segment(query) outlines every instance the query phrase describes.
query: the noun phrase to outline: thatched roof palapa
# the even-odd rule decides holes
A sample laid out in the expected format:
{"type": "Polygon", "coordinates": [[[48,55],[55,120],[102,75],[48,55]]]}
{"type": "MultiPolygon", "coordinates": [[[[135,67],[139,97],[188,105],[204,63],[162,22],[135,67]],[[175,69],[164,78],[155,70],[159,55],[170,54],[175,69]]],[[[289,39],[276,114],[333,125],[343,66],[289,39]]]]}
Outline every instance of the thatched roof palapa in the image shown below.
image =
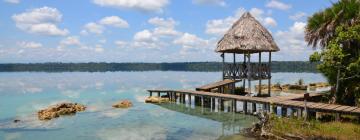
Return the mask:
{"type": "Polygon", "coordinates": [[[230,53],[250,53],[267,52],[271,52],[280,51],[269,31],[264,27],[248,12],[245,12],[238,21],[236,21],[232,27],[227,31],[222,39],[218,43],[216,50],[217,52],[230,53]]]}

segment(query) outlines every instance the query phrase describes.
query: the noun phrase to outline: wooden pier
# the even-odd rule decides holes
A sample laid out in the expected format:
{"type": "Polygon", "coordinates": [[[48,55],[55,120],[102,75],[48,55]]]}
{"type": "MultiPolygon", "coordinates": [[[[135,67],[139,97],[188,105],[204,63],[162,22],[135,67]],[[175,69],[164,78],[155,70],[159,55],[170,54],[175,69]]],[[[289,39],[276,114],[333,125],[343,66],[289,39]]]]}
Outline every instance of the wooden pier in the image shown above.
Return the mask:
{"type": "Polygon", "coordinates": [[[236,80],[226,79],[224,80],[212,83],[196,88],[197,91],[210,91],[214,89],[218,89],[218,92],[224,93],[224,89],[226,86],[230,88],[228,89],[235,88],[235,83],[239,81],[240,80],[236,80]]]}
{"type": "Polygon", "coordinates": [[[201,107],[208,106],[217,108],[224,111],[224,102],[231,103],[230,110],[237,111],[237,103],[242,103],[242,110],[244,113],[248,113],[250,108],[250,113],[256,112],[260,107],[260,109],[278,114],[280,109],[283,116],[291,116],[314,116],[315,112],[336,113],[336,119],[339,119],[341,114],[348,114],[360,116],[360,108],[357,107],[329,104],[313,102],[309,102],[313,97],[314,99],[322,94],[294,94],[287,96],[271,96],[271,54],[280,50],[269,31],[264,27],[248,12],[246,12],[231,27],[219,41],[217,44],[216,52],[221,53],[222,63],[222,81],[217,82],[205,85],[195,89],[198,91],[186,90],[148,90],[151,97],[154,92],[160,97],[162,93],[167,94],[163,97],[168,97],[170,101],[174,101],[186,104],[187,103],[192,104],[194,98],[194,104],[201,107]],[[262,97],[252,97],[257,93],[251,93],[251,81],[255,80],[259,80],[259,85],[262,85],[262,80],[267,80],[268,84],[267,83],[268,88],[267,93],[262,93],[262,88],[258,88],[257,96],[258,94],[262,97]],[[235,83],[241,81],[242,81],[242,88],[249,91],[246,96],[235,95],[235,83]],[[251,54],[258,54],[258,62],[251,62],[251,54]],[[268,53],[268,62],[264,62],[262,59],[262,53],[268,53]],[[232,55],[232,62],[225,61],[225,54],[232,55]]]}
{"type": "MultiPolygon", "coordinates": [[[[287,96],[260,97],[244,96],[230,94],[226,94],[210,92],[203,91],[183,90],[148,90],[151,97],[153,93],[157,93],[158,96],[164,95],[173,101],[177,101],[177,100],[181,103],[190,103],[191,105],[192,98],[195,99],[194,104],[198,104],[200,106],[204,106],[205,102],[210,102],[206,104],[213,104],[214,107],[216,101],[219,106],[221,107],[224,101],[230,101],[232,105],[232,110],[236,110],[237,104],[242,102],[243,106],[242,112],[247,113],[252,113],[257,112],[259,108],[270,112],[280,114],[276,111],[280,108],[281,112],[284,116],[296,116],[300,117],[318,112],[329,113],[336,113],[338,117],[342,114],[347,114],[360,116],[360,108],[358,107],[339,105],[321,103],[313,102],[306,102],[306,106],[304,100],[304,94],[295,94],[287,96]]],[[[309,98],[313,98],[318,97],[323,95],[317,94],[309,94],[309,98]]]]}

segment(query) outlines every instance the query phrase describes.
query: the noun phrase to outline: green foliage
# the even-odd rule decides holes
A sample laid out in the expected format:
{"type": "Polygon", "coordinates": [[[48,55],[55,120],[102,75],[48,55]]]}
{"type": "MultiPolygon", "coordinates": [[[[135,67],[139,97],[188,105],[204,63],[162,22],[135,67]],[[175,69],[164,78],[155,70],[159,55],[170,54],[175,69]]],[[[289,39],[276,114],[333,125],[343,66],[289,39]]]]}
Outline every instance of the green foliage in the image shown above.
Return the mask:
{"type": "Polygon", "coordinates": [[[318,52],[314,52],[310,57],[310,62],[319,62],[321,59],[321,54],[318,52]]]}
{"type": "Polygon", "coordinates": [[[334,85],[339,81],[338,90],[336,94],[338,104],[339,103],[351,105],[360,104],[360,46],[360,6],[360,0],[341,0],[338,2],[333,4],[333,6],[315,14],[308,19],[308,24],[306,28],[306,37],[305,37],[309,44],[315,46],[319,43],[323,48],[321,53],[316,52],[310,56],[310,62],[316,62],[321,61],[317,68],[322,73],[326,76],[330,84],[334,85]],[[340,71],[339,79],[337,78],[338,74],[338,71],[340,71]]]}
{"type": "Polygon", "coordinates": [[[246,94],[245,89],[244,87],[236,87],[235,90],[235,94],[238,95],[245,95],[246,94]]]}
{"type": "Polygon", "coordinates": [[[360,136],[360,125],[355,123],[345,122],[322,122],[315,120],[310,120],[309,122],[305,122],[301,119],[293,118],[280,118],[276,116],[271,116],[270,123],[271,128],[270,132],[271,132],[277,135],[282,136],[292,134],[292,135],[304,137],[306,139],[336,139],[347,140],[358,139],[360,136]]]}
{"type": "Polygon", "coordinates": [[[316,47],[320,44],[323,48],[327,46],[329,42],[333,39],[335,32],[336,27],[343,25],[350,26],[355,25],[359,22],[360,12],[360,1],[358,0],[341,0],[335,3],[334,3],[332,7],[326,8],[326,9],[316,13],[313,15],[308,19],[308,23],[305,30],[305,39],[308,43],[308,44],[314,46],[312,47],[316,47]]]}

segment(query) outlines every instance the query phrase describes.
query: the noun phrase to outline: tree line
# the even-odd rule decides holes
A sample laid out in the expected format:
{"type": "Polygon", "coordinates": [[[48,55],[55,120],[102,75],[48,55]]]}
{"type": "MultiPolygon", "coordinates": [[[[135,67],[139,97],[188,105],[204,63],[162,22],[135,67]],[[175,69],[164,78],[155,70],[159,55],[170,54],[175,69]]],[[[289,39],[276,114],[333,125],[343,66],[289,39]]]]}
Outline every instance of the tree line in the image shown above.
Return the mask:
{"type": "MultiPolygon", "coordinates": [[[[184,62],[162,63],[109,63],[101,62],[97,63],[93,62],[87,63],[16,63],[0,64],[0,72],[92,72],[131,71],[188,71],[211,72],[222,71],[222,62],[184,62]]],[[[271,65],[272,72],[317,72],[316,67],[318,63],[314,63],[302,61],[274,61],[271,65]]]]}

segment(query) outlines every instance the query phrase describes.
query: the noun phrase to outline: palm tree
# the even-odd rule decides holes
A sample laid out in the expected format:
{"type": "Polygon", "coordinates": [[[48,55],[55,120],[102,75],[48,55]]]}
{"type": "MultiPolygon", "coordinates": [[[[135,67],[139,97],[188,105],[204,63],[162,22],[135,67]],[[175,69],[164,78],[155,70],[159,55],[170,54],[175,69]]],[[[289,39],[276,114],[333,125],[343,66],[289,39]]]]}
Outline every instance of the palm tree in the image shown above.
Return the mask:
{"type": "MultiPolygon", "coordinates": [[[[308,18],[308,22],[305,31],[305,39],[308,43],[308,45],[314,48],[321,47],[323,50],[323,52],[329,52],[330,46],[328,46],[331,42],[337,35],[336,34],[337,27],[343,26],[344,27],[350,27],[356,25],[360,23],[360,0],[340,0],[334,4],[330,7],[316,13],[308,18]]],[[[327,76],[329,78],[336,81],[336,90],[334,96],[334,100],[337,100],[337,96],[340,92],[339,90],[341,70],[344,70],[343,74],[346,74],[345,66],[348,66],[352,58],[359,58],[355,55],[350,55],[352,56],[347,56],[348,60],[343,60],[343,62],[335,62],[332,68],[328,67],[332,74],[327,76]],[[336,79],[332,76],[336,75],[336,79]]],[[[348,40],[344,42],[338,42],[342,49],[350,54],[358,50],[357,45],[358,41],[354,41],[348,40]]],[[[348,85],[344,85],[345,87],[348,85]]],[[[330,72],[324,72],[329,73],[330,72]]]]}
{"type": "Polygon", "coordinates": [[[316,13],[312,16],[308,18],[308,22],[305,31],[305,39],[308,43],[309,47],[310,45],[316,49],[319,44],[323,48],[325,48],[334,35],[336,27],[340,25],[344,25],[349,26],[359,23],[360,15],[360,0],[341,0],[338,2],[333,4],[333,6],[322,11],[316,13]]]}

